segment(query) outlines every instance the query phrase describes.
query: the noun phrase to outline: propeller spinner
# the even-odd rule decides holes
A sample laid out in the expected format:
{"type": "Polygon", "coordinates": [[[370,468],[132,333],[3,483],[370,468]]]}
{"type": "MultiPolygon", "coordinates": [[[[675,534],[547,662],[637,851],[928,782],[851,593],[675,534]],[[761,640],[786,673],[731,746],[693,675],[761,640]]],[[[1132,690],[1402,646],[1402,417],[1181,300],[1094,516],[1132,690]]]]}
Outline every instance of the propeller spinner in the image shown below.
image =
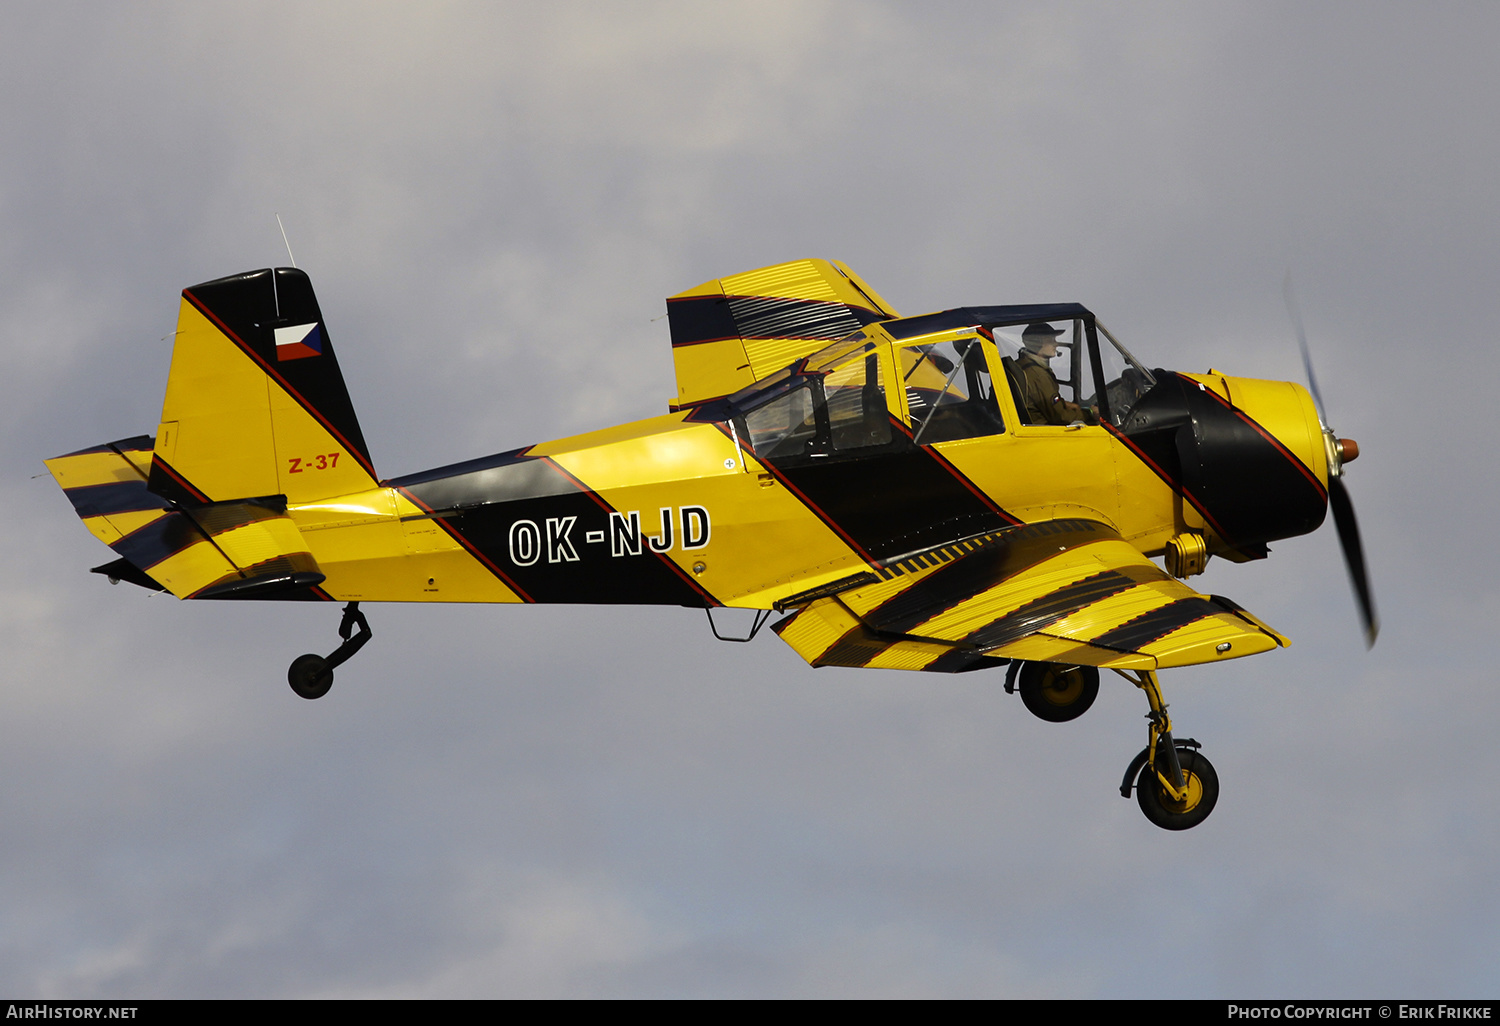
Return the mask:
{"type": "Polygon", "coordinates": [[[1339,439],[1329,427],[1324,403],[1315,378],[1310,350],[1288,272],[1284,284],[1284,298],[1297,335],[1309,389],[1312,396],[1328,453],[1328,495],[1344,557],[1365,630],[1367,647],[1373,646],[1378,634],[1379,624],[1367,571],[1355,512],[1343,479],[1343,465],[1356,459],[1359,453],[1359,446],[1353,439],[1339,439]]]}

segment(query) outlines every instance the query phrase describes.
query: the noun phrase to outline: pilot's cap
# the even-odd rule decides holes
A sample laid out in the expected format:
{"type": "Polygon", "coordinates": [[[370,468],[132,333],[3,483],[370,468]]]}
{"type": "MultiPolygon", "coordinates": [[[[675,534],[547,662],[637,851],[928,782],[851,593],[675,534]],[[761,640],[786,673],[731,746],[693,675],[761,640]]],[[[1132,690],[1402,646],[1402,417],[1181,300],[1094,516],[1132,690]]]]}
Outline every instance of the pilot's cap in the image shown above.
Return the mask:
{"type": "Polygon", "coordinates": [[[1034,322],[1025,328],[1022,337],[1023,342],[1028,349],[1038,349],[1044,345],[1055,341],[1057,336],[1064,334],[1064,329],[1055,329],[1049,324],[1045,322],[1034,322]]]}

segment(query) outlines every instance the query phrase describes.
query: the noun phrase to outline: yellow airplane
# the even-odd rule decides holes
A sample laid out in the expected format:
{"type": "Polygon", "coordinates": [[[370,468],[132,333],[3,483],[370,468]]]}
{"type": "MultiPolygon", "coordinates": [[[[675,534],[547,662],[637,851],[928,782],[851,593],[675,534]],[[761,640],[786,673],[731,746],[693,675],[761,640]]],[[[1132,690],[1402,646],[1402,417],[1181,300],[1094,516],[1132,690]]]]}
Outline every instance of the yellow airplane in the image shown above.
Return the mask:
{"type": "Polygon", "coordinates": [[[93,572],[185,598],[347,602],[336,652],[297,658],[288,678],[298,696],[317,699],[371,632],[358,604],[377,601],[638,603],[703,607],[721,640],[749,641],[775,611],[774,631],[811,665],[959,672],[1006,667],[1005,688],[1045,721],[1073,720],[1094,701],[1102,668],[1117,671],[1146,693],[1149,743],[1131,763],[1121,787],[1159,827],[1185,829],[1205,819],[1218,799],[1218,777],[1195,741],[1173,738],[1156,671],[1246,656],[1288,644],[1287,638],[1226,598],[1199,594],[1183,583],[1215,555],[1237,562],[1265,557],[1268,542],[1316,530],[1331,501],[1370,642],[1377,623],[1342,468],[1359,450],[1327,429],[1313,395],[1299,384],[1146,369],[1081,305],[967,307],[905,318],[840,262],[801,260],[712,281],[667,299],[678,390],[667,415],[388,480],[376,475],[308,276],[295,268],[263,269],[186,288],[158,432],[89,448],[45,461],[88,528],[119,556],[93,572]],[[713,612],[723,606],[759,611],[745,637],[721,634],[713,612]]]}

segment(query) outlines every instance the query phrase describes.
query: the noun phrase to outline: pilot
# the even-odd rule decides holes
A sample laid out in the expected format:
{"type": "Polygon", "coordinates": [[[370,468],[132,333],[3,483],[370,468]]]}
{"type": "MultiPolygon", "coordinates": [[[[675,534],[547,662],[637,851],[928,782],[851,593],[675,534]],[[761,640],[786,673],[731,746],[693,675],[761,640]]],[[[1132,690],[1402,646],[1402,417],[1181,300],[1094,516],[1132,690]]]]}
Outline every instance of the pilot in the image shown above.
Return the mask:
{"type": "Polygon", "coordinates": [[[1035,322],[1026,326],[1022,338],[1025,351],[1016,359],[1016,367],[1020,371],[1025,412],[1028,422],[1034,424],[1062,425],[1085,420],[1084,413],[1076,403],[1066,401],[1061,397],[1059,384],[1049,365],[1049,361],[1058,354],[1057,336],[1064,332],[1044,322],[1035,322]]]}

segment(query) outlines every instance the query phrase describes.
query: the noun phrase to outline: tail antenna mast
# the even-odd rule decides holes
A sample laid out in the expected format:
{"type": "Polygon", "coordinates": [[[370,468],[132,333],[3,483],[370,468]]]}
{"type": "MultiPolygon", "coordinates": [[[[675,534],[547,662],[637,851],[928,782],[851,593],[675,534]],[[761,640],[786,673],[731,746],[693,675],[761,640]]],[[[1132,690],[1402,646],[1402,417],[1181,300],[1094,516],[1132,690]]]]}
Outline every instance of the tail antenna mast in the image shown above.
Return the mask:
{"type": "MultiPolygon", "coordinates": [[[[296,264],[283,223],[278,212],[274,213],[286,247],[291,265],[296,268],[296,264]]],[[[272,274],[273,300],[277,319],[280,320],[279,301],[279,294],[276,284],[276,278],[274,270],[272,274]]]]}
{"type": "Polygon", "coordinates": [[[278,212],[275,216],[286,247],[291,265],[295,268],[297,267],[283,223],[278,212]]]}

